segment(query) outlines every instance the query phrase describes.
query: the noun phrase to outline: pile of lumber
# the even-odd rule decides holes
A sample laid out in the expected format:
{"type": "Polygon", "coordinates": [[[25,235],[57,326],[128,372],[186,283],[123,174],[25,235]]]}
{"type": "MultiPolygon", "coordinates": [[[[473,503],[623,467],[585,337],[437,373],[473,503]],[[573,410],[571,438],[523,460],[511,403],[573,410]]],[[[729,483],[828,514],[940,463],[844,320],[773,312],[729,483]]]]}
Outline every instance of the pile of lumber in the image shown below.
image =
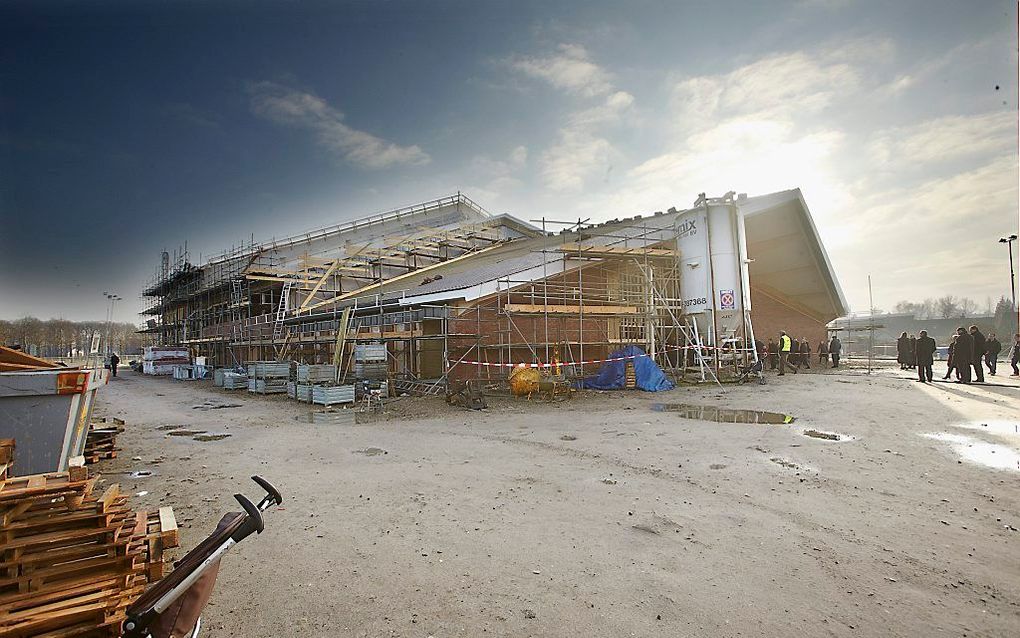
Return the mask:
{"type": "Polygon", "coordinates": [[[97,477],[88,477],[85,467],[72,467],[70,471],[0,479],[0,635],[15,637],[35,636],[53,638],[119,636],[126,609],[152,583],[161,578],[166,570],[164,551],[178,545],[177,528],[171,508],[162,508],[157,512],[133,511],[115,484],[98,496],[94,493],[97,477]]]}
{"type": "Polygon", "coordinates": [[[93,464],[101,460],[116,458],[119,450],[116,446],[117,435],[124,431],[124,420],[114,418],[112,424],[106,422],[105,418],[98,421],[93,421],[87,434],[86,441],[83,453],[86,464],[93,464]]]}
{"type": "Polygon", "coordinates": [[[30,355],[22,351],[0,345],[0,372],[19,372],[43,370],[57,368],[61,366],[51,361],[30,355]]]}

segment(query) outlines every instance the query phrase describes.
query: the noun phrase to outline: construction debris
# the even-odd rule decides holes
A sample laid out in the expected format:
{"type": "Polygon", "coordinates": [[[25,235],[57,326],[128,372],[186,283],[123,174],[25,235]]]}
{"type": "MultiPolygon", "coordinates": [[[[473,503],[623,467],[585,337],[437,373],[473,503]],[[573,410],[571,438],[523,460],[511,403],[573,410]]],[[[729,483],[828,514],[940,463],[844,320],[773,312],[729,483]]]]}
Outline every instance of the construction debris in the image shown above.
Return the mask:
{"type": "Polygon", "coordinates": [[[120,449],[116,447],[117,435],[124,431],[122,424],[109,425],[105,423],[93,421],[90,425],[83,454],[86,464],[94,464],[101,460],[117,458],[117,453],[120,449]]]}
{"type": "Polygon", "coordinates": [[[175,346],[147,346],[143,354],[143,373],[151,375],[169,375],[174,374],[174,367],[190,364],[190,355],[187,348],[175,346]]]}
{"type": "Polygon", "coordinates": [[[119,636],[127,607],[151,584],[167,573],[165,550],[178,546],[177,525],[171,508],[162,508],[157,512],[133,511],[117,485],[111,485],[97,498],[93,493],[98,477],[88,477],[85,467],[73,467],[66,472],[0,478],[0,559],[3,569],[0,579],[0,634],[13,637],[44,636],[51,638],[78,636],[119,636]]]}

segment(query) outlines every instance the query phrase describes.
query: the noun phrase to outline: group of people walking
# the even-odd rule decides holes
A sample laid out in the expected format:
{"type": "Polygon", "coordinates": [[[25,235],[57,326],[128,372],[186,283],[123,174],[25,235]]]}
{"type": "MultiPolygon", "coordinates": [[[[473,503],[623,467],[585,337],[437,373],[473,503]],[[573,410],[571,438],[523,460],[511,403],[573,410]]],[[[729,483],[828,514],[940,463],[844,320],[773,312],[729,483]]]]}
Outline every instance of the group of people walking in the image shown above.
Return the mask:
{"type": "Polygon", "coordinates": [[[779,368],[779,376],[784,376],[787,367],[797,374],[799,367],[810,369],[810,362],[813,353],[817,355],[819,364],[828,364],[831,358],[831,368],[838,368],[842,347],[840,340],[834,335],[830,341],[821,340],[815,350],[807,339],[800,340],[791,337],[784,331],[780,331],[778,344],[774,339],[770,339],[763,354],[768,360],[771,371],[779,368]]]}
{"type": "MultiPolygon", "coordinates": [[[[948,347],[947,370],[943,379],[948,379],[955,374],[957,383],[984,382],[984,365],[990,376],[996,376],[998,356],[1004,348],[993,332],[986,337],[975,324],[966,329],[959,326],[948,347]]],[[[917,337],[903,332],[897,341],[897,359],[902,369],[918,369],[918,381],[929,383],[932,379],[932,367],[936,345],[934,339],[928,336],[926,331],[921,331],[917,337]]],[[[1013,369],[1013,376],[1020,376],[1020,334],[1015,334],[1007,356],[1013,369]]]]}

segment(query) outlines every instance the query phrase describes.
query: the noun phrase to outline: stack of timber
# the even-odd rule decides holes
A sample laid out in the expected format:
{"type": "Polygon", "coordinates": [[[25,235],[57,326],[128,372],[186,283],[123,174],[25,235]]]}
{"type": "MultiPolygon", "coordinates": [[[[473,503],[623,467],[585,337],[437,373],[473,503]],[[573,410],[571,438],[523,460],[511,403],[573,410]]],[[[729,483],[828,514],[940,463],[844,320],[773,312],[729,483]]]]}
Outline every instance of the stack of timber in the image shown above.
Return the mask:
{"type": "Polygon", "coordinates": [[[5,480],[9,475],[13,474],[12,470],[14,446],[14,439],[7,438],[5,439],[0,439],[0,481],[5,480]]]}
{"type": "Polygon", "coordinates": [[[116,447],[116,441],[117,435],[124,431],[124,420],[114,418],[112,423],[107,423],[105,418],[98,421],[93,421],[90,425],[83,453],[86,464],[93,464],[101,460],[117,458],[117,453],[120,449],[116,447]]]}
{"type": "Polygon", "coordinates": [[[20,638],[34,636],[52,638],[119,636],[126,609],[151,584],[167,573],[163,551],[178,545],[176,522],[170,507],[153,513],[133,511],[115,484],[97,497],[93,493],[97,477],[88,478],[85,467],[73,467],[67,472],[8,477],[0,482],[0,635],[20,638]]]}

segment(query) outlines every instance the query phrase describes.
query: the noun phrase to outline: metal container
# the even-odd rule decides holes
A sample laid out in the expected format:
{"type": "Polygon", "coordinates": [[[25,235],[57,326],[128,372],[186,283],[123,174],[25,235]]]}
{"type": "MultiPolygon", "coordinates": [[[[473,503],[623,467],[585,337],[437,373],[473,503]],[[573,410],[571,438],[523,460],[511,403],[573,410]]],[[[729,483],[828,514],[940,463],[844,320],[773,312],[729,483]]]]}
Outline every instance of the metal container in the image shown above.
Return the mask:
{"type": "Polygon", "coordinates": [[[387,348],[385,344],[359,344],[355,346],[354,355],[355,362],[370,363],[381,362],[385,362],[387,358],[387,348]]]}
{"type": "Polygon", "coordinates": [[[348,403],[353,403],[355,400],[355,389],[354,385],[329,386],[323,385],[313,385],[311,397],[313,403],[326,406],[335,404],[348,403]]]}
{"type": "Polygon", "coordinates": [[[55,369],[27,372],[0,372],[0,438],[15,438],[17,453],[13,471],[18,475],[65,471],[71,458],[82,455],[97,390],[108,382],[108,373],[105,369],[89,370],[69,370],[55,369]]]}

